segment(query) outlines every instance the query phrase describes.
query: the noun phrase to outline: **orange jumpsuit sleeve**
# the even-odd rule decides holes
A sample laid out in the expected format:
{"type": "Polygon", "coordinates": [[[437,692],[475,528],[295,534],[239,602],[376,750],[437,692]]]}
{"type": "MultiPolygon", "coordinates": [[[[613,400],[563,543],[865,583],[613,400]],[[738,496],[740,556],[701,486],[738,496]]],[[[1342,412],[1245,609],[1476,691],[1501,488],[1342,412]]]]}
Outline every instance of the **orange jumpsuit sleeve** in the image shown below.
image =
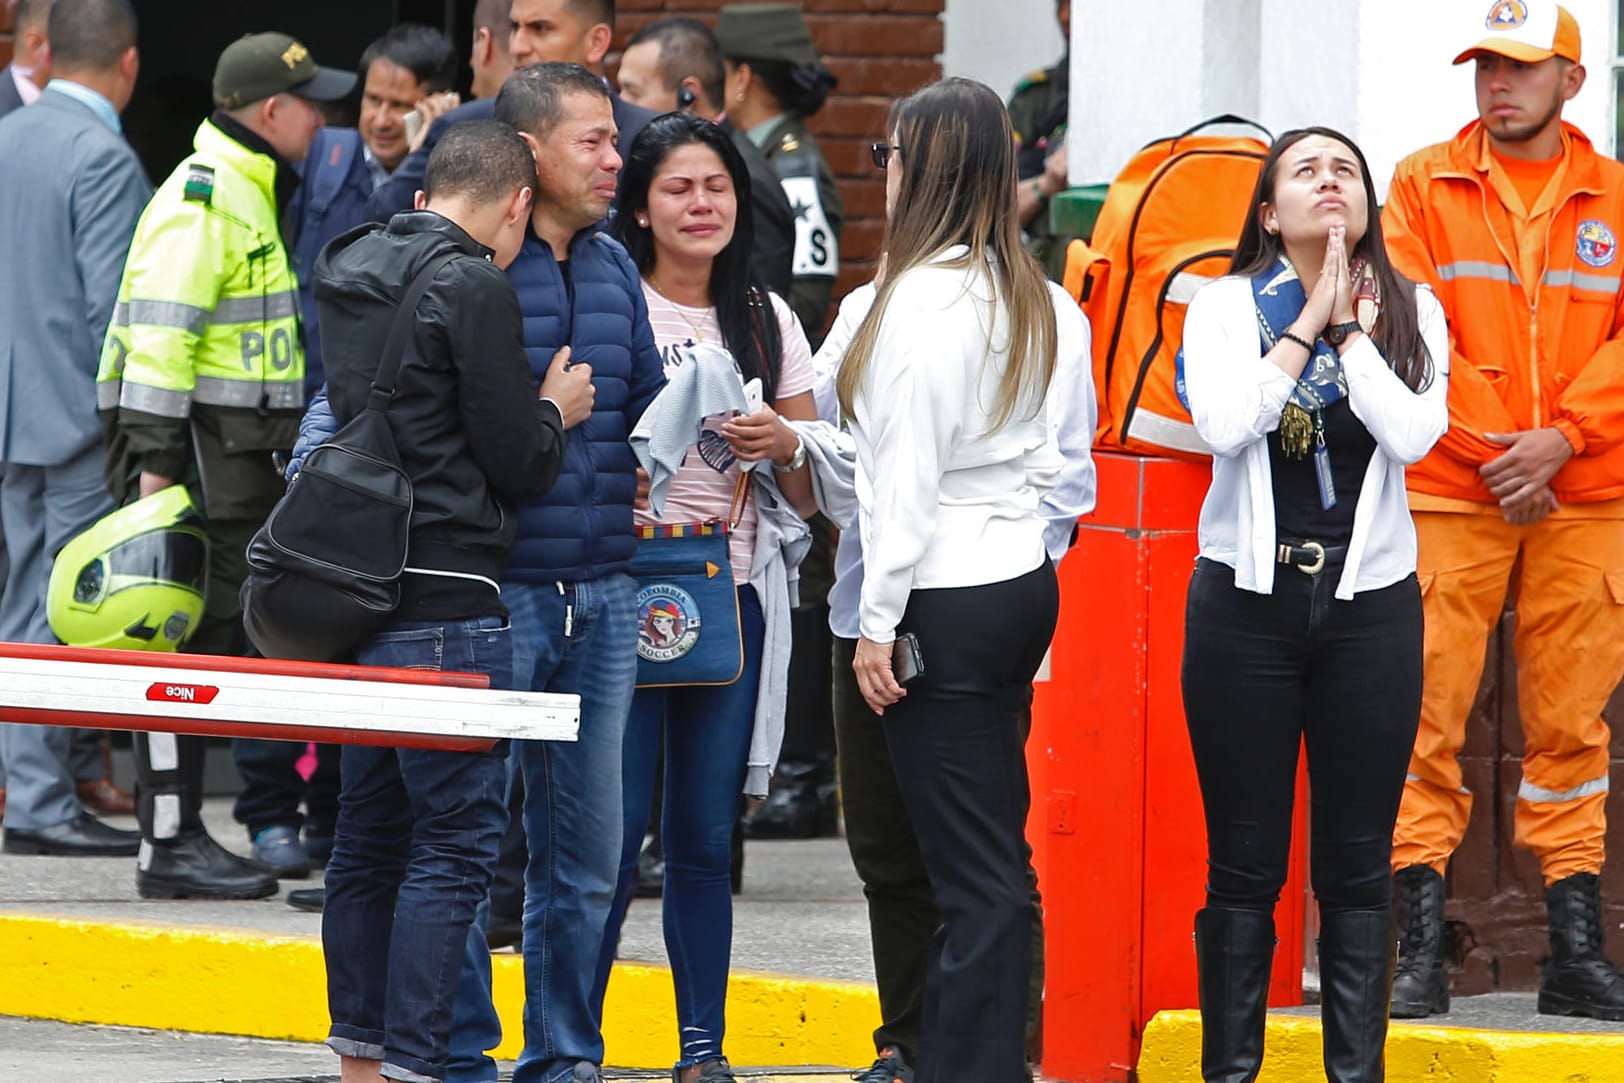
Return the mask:
{"type": "Polygon", "coordinates": [[[1624,441],[1624,298],[1615,302],[1615,312],[1610,339],[1599,347],[1556,398],[1552,406],[1552,423],[1568,440],[1577,455],[1598,455],[1610,451],[1624,441]]]}
{"type": "Polygon", "coordinates": [[[1484,432],[1508,433],[1522,429],[1479,368],[1458,347],[1457,323],[1461,316],[1448,305],[1453,293],[1441,280],[1425,239],[1427,210],[1419,192],[1415,177],[1402,163],[1392,182],[1381,221],[1389,258],[1398,270],[1417,283],[1428,284],[1444,304],[1449,323],[1450,359],[1448,396],[1449,427],[1434,450],[1476,467],[1499,457],[1507,449],[1483,439],[1484,432]]]}

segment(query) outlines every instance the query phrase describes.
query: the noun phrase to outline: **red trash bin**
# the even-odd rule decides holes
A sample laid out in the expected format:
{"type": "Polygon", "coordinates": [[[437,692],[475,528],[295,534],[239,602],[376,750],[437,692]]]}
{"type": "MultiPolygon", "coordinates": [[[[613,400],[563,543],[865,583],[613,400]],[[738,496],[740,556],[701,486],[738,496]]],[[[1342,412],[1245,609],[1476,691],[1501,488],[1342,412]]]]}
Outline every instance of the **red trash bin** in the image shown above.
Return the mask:
{"type": "MultiPolygon", "coordinates": [[[[1198,1001],[1193,936],[1193,914],[1204,903],[1205,841],[1202,807],[1182,710],[1179,678],[1186,590],[1197,551],[1196,519],[1212,473],[1208,464],[1097,451],[1100,502],[1080,523],[1078,543],[1060,567],[1060,619],[1047,668],[1036,687],[1028,754],[1033,800],[1028,829],[1043,893],[1047,936],[1043,1068],[1045,1079],[1083,1083],[1127,1080],[1136,1062],[1143,1027],[1159,1009],[1196,1007],[1198,1001]]],[[[1306,773],[1300,767],[1292,864],[1276,915],[1279,941],[1271,987],[1271,1005],[1301,1004],[1305,903],[1306,773]]]]}

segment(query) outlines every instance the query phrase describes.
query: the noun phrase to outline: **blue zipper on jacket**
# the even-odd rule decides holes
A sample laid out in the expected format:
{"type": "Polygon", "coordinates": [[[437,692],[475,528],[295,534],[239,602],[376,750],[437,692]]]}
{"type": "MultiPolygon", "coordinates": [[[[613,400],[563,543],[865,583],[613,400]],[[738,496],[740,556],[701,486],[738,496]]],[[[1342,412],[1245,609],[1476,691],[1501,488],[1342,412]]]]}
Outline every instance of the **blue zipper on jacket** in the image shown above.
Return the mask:
{"type": "MultiPolygon", "coordinates": [[[[599,537],[600,518],[595,514],[596,504],[595,494],[598,465],[592,451],[592,442],[585,433],[595,419],[591,415],[575,429],[579,435],[583,466],[580,502],[578,506],[584,523],[589,524],[582,539],[579,572],[589,578],[594,570],[589,540],[599,537]]],[[[571,342],[576,301],[574,274],[563,274],[563,268],[558,268],[563,280],[566,302],[564,341],[571,342]]],[[[576,265],[576,245],[590,243],[590,233],[577,238],[571,244],[571,267],[576,265]]]]}

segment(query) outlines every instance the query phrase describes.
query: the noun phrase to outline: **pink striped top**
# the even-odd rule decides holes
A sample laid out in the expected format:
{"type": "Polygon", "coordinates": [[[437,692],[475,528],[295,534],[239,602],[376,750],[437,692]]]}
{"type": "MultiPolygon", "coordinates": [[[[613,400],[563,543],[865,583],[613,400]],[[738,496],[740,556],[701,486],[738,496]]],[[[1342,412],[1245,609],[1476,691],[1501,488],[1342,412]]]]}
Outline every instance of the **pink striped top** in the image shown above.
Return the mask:
{"type": "MultiPolygon", "coordinates": [[[[717,430],[728,417],[720,415],[707,419],[699,445],[693,448],[668,486],[663,519],[655,519],[645,504],[639,504],[635,511],[636,524],[699,522],[728,516],[739,472],[736,460],[717,430]]],[[[677,348],[698,342],[721,346],[722,338],[714,308],[694,308],[670,302],[645,281],[643,285],[653,335],[669,370],[677,348]]],[[[775,294],[770,295],[782,342],[782,359],[777,395],[780,400],[812,390],[813,380],[810,346],[791,308],[775,294]]],[[[752,498],[746,505],[743,519],[730,537],[730,558],[736,584],[749,582],[756,528],[756,503],[752,498]]]]}

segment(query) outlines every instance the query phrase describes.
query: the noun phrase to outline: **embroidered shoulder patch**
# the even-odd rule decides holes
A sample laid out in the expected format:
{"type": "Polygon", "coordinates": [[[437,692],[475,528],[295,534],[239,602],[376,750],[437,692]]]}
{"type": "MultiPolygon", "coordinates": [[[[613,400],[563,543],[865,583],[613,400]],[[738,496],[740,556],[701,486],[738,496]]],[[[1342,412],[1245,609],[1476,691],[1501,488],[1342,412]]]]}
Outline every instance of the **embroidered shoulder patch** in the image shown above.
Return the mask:
{"type": "Polygon", "coordinates": [[[215,181],[215,171],[210,167],[199,164],[192,164],[188,169],[183,188],[183,198],[187,201],[199,202],[207,205],[211,204],[215,181]]]}
{"type": "Polygon", "coordinates": [[[1577,230],[1576,251],[1579,258],[1586,264],[1595,268],[1605,267],[1613,263],[1617,255],[1617,245],[1615,235],[1608,225],[1597,219],[1589,219],[1582,222],[1577,230]]]}

